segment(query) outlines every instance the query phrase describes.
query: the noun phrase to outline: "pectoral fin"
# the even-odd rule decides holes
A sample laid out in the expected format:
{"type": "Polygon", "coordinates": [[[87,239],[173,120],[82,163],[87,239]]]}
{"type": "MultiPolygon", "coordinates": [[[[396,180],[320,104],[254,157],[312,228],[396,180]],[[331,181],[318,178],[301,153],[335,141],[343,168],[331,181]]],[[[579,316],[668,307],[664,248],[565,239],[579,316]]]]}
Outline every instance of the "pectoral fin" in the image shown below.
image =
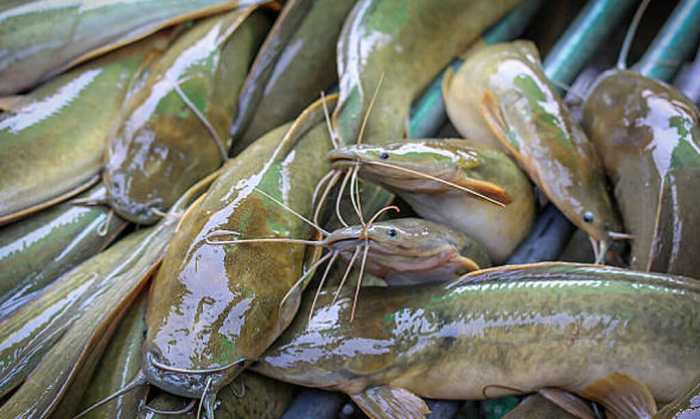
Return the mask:
{"type": "Polygon", "coordinates": [[[575,395],[566,391],[554,388],[545,388],[540,390],[539,389],[539,394],[565,411],[578,418],[585,419],[595,419],[596,416],[589,405],[581,399],[575,395]]]}
{"type": "Polygon", "coordinates": [[[608,413],[608,417],[613,417],[617,419],[628,419],[651,418],[657,411],[655,400],[647,386],[622,373],[612,373],[606,377],[595,382],[583,390],[580,394],[584,397],[601,403],[606,409],[608,413]]]}
{"type": "Polygon", "coordinates": [[[504,206],[509,204],[513,201],[507,190],[492,182],[483,181],[465,177],[456,180],[455,184],[476,192],[498,202],[504,206]]]}
{"type": "Polygon", "coordinates": [[[356,395],[351,395],[352,400],[372,419],[422,419],[431,412],[425,402],[419,397],[405,389],[386,386],[369,387],[363,392],[356,395]]]}

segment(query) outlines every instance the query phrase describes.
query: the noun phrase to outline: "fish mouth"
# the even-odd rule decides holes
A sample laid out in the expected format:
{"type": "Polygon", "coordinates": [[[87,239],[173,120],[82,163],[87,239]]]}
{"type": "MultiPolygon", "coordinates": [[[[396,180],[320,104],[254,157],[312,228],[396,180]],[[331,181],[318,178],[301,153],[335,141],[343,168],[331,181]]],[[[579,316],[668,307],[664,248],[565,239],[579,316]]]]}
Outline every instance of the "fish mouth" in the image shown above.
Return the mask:
{"type": "Polygon", "coordinates": [[[360,162],[353,153],[349,151],[343,150],[333,150],[328,153],[328,158],[330,161],[333,169],[344,169],[356,166],[360,162]]]}
{"type": "Polygon", "coordinates": [[[158,356],[152,352],[148,351],[146,355],[143,367],[143,371],[149,384],[156,386],[162,390],[175,395],[187,398],[201,398],[205,396],[205,393],[216,393],[218,389],[237,376],[244,368],[244,361],[224,369],[216,368],[212,368],[208,371],[202,370],[184,370],[179,371],[174,367],[164,367],[162,362],[157,360],[158,356]]]}

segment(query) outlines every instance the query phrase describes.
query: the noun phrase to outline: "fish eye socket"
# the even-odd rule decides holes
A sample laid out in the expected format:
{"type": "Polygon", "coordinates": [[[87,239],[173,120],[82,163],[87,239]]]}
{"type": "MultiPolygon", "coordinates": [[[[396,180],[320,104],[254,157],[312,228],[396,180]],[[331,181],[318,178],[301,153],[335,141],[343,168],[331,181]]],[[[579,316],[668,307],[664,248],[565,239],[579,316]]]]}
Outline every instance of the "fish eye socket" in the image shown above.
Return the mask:
{"type": "Polygon", "coordinates": [[[398,231],[396,229],[392,228],[387,231],[388,236],[394,238],[398,236],[398,231]]]}
{"type": "Polygon", "coordinates": [[[590,223],[594,222],[595,218],[594,214],[590,211],[586,211],[583,215],[583,219],[586,223],[590,223]]]}
{"type": "Polygon", "coordinates": [[[389,158],[389,154],[386,152],[382,152],[379,154],[379,158],[382,160],[387,160],[389,158]]]}

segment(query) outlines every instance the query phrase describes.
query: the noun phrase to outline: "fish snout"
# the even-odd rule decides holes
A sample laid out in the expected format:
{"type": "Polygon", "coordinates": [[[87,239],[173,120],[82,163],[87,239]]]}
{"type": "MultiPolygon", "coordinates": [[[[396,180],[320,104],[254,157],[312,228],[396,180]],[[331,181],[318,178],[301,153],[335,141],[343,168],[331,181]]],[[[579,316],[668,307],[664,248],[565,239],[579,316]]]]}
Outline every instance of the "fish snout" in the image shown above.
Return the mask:
{"type": "Polygon", "coordinates": [[[330,160],[332,168],[337,169],[344,169],[355,166],[358,162],[357,157],[354,152],[348,150],[340,149],[331,150],[328,154],[328,159],[330,160]]]}
{"type": "Polygon", "coordinates": [[[186,371],[187,369],[169,365],[161,356],[154,351],[147,351],[144,358],[143,371],[149,384],[156,386],[162,390],[175,395],[188,398],[202,398],[205,393],[215,392],[223,384],[225,377],[224,372],[210,372],[200,373],[195,370],[186,371]]]}

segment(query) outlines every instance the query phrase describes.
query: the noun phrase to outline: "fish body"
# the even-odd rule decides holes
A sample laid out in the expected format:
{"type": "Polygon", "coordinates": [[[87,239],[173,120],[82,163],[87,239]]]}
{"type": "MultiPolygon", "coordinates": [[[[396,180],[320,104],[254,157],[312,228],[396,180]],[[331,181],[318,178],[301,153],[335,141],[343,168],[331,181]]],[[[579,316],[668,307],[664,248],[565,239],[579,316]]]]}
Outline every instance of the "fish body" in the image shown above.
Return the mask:
{"type": "Polygon", "coordinates": [[[0,417],[73,417],[97,365],[120,321],[137,297],[160,262],[179,222],[179,216],[209,185],[217,174],[213,174],[197,183],[178,200],[164,219],[157,225],[137,231],[65,275],[48,292],[24,307],[4,322],[0,329],[5,335],[0,340],[3,344],[2,359],[3,393],[12,387],[6,384],[21,385],[0,408],[0,417]]]}
{"type": "Polygon", "coordinates": [[[136,93],[126,102],[123,120],[114,134],[110,136],[102,177],[108,192],[108,203],[118,214],[135,223],[152,224],[193,184],[218,168],[227,157],[230,141],[226,134],[235,110],[239,91],[251,63],[269,25],[267,18],[252,6],[204,19],[182,34],[149,70],[149,74],[136,93]]]}
{"type": "MultiPolygon", "coordinates": [[[[283,243],[217,244],[214,236],[224,235],[246,238],[280,237],[300,239],[312,239],[313,229],[270,197],[306,217],[312,214],[311,196],[315,185],[330,168],[324,157],[330,146],[320,101],[312,105],[291,125],[287,124],[268,133],[223,166],[221,175],[198,206],[186,214],[151,288],[147,318],[147,333],[143,370],[149,382],[172,394],[214,400],[211,395],[233,380],[243,368],[258,358],[286,327],[295,315],[303,287],[291,289],[301,275],[306,251],[304,245],[283,243]],[[181,372],[170,372],[158,365],[185,370],[181,372]],[[188,373],[187,370],[212,370],[212,373],[188,373]],[[206,387],[212,394],[204,394],[206,387]]],[[[335,102],[328,97],[330,108],[335,102]]]]}
{"type": "Polygon", "coordinates": [[[0,179],[0,224],[9,222],[54,204],[87,189],[98,180],[107,139],[114,125],[119,119],[122,103],[132,85],[147,62],[154,58],[168,41],[168,34],[160,33],[155,36],[86,64],[66,73],[28,94],[10,111],[0,115],[0,169],[4,175],[0,179]]]}
{"type": "MultiPolygon", "coordinates": [[[[638,270],[649,270],[654,262],[654,241],[661,223],[667,220],[659,218],[662,195],[666,196],[669,206],[668,219],[678,218],[681,212],[692,213],[687,207],[693,207],[691,194],[683,191],[696,190],[700,183],[691,173],[700,169],[700,114],[694,104],[674,88],[666,84],[627,70],[610,70],[599,77],[586,100],[584,108],[584,126],[603,159],[606,171],[614,187],[614,191],[627,231],[633,236],[630,266],[638,270]],[[684,199],[671,203],[679,193],[684,195],[684,199]],[[665,186],[670,187],[666,195],[662,194],[665,186]],[[679,180],[684,185],[678,190],[679,180]]],[[[687,217],[687,223],[677,220],[677,225],[688,231],[686,238],[697,236],[689,231],[700,229],[700,225],[693,226],[687,217]]],[[[684,239],[683,247],[689,250],[697,245],[684,239]]],[[[698,260],[691,256],[692,265],[698,260]]],[[[688,275],[693,272],[682,272],[688,275]]]]}
{"type": "Polygon", "coordinates": [[[648,388],[658,401],[670,401],[681,395],[700,372],[700,330],[697,322],[700,306],[700,284],[692,279],[631,271],[609,267],[561,263],[544,263],[501,267],[474,272],[451,284],[404,288],[363,288],[353,322],[348,321],[353,300],[347,297],[332,301],[332,294],[323,293],[312,314],[307,300],[293,323],[255,367],[256,371],[274,378],[306,386],[338,390],[348,394],[374,417],[395,417],[395,403],[401,403],[414,413],[421,410],[418,396],[437,399],[476,400],[485,398],[484,389],[492,397],[553,387],[597,400],[606,399],[606,392],[600,392],[600,383],[621,374],[648,388]]]}
{"type": "MultiPolygon", "coordinates": [[[[120,232],[126,227],[127,223],[117,216],[110,216],[109,209],[101,206],[81,206],[66,202],[0,229],[0,318],[4,318],[38,295],[38,292],[62,274],[87,259],[97,254],[113,241],[120,232]]],[[[77,197],[80,199],[101,199],[105,193],[104,185],[99,184],[77,197]]]]}
{"type": "Polygon", "coordinates": [[[408,203],[415,212],[426,219],[442,224],[467,235],[485,246],[491,259],[496,263],[503,263],[522,240],[527,236],[533,223],[535,211],[534,197],[531,185],[527,178],[512,160],[500,150],[468,140],[451,139],[439,140],[413,140],[380,146],[368,145],[345,146],[328,154],[335,169],[359,165],[359,175],[364,179],[380,185],[395,193],[408,203]],[[464,190],[448,185],[447,182],[473,191],[493,200],[489,202],[464,190]]]}
{"type": "Polygon", "coordinates": [[[234,155],[270,130],[292,120],[311,103],[317,99],[321,91],[327,90],[337,81],[336,58],[336,45],[344,21],[357,0],[316,1],[304,0],[288,1],[260,49],[244,85],[239,101],[239,109],[231,129],[231,136],[234,140],[232,150],[234,155]]]}
{"type": "Polygon", "coordinates": [[[249,0],[240,1],[224,0],[111,0],[103,1],[81,0],[45,0],[40,2],[26,1],[11,1],[0,8],[0,97],[23,91],[64,71],[69,68],[117,48],[139,40],[165,27],[256,2],[249,0]]]}
{"type": "Polygon", "coordinates": [[[565,104],[544,74],[536,47],[531,42],[518,41],[510,43],[495,44],[476,49],[465,57],[465,62],[456,73],[445,77],[444,89],[448,114],[462,135],[472,140],[502,147],[515,159],[532,180],[561,211],[570,220],[596,241],[607,242],[610,238],[608,233],[619,231],[620,224],[607,190],[604,170],[594,147],[572,117],[565,104]]]}

